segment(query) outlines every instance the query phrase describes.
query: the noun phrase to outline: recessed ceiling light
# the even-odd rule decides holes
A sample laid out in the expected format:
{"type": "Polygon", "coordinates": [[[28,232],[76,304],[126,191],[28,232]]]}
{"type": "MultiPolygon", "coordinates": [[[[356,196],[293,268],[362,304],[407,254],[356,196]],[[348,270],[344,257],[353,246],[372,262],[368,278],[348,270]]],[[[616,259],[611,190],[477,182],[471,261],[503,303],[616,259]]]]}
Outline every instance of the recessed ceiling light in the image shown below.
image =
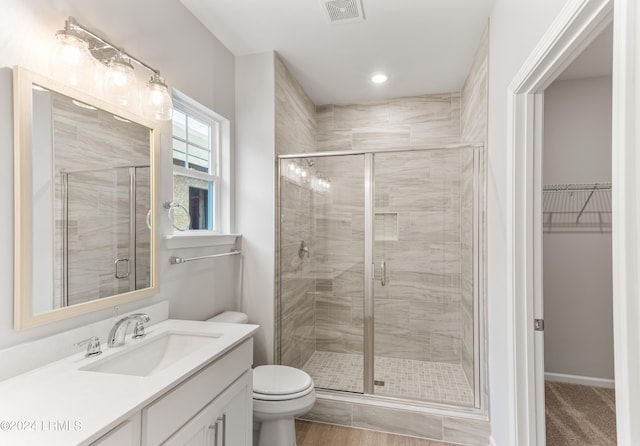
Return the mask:
{"type": "Polygon", "coordinates": [[[371,77],[371,81],[374,83],[379,84],[383,83],[387,81],[387,77],[385,74],[379,73],[377,74],[376,74],[371,77]]]}

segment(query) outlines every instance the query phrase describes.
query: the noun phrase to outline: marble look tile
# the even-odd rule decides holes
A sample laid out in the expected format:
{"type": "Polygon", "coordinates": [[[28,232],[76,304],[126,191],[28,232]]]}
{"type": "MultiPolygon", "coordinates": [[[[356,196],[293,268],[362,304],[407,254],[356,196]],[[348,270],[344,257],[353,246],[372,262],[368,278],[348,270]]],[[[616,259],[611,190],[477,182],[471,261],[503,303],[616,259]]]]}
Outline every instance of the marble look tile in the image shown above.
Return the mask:
{"type": "Polygon", "coordinates": [[[414,333],[410,333],[408,329],[393,333],[376,330],[375,343],[374,349],[377,356],[382,356],[394,358],[428,361],[431,360],[429,338],[429,334],[418,335],[414,333]]]}
{"type": "Polygon", "coordinates": [[[442,417],[428,414],[384,408],[375,406],[355,405],[353,408],[353,426],[362,428],[379,430],[401,434],[441,440],[443,436],[443,422],[442,417]]]}
{"type": "Polygon", "coordinates": [[[419,183],[429,176],[429,171],[431,164],[431,156],[428,151],[422,152],[416,152],[408,151],[406,152],[382,153],[375,155],[375,165],[376,189],[381,184],[400,182],[419,183]]]}
{"type": "Polygon", "coordinates": [[[430,337],[430,353],[429,357],[431,361],[440,362],[460,363],[461,359],[461,341],[459,337],[434,333],[432,333],[430,337]]]}
{"type": "Polygon", "coordinates": [[[290,73],[281,57],[276,54],[275,61],[275,149],[277,155],[281,154],[307,152],[315,151],[316,141],[316,113],[315,106],[298,82],[290,73]]]}
{"type": "Polygon", "coordinates": [[[363,333],[363,327],[355,325],[330,323],[325,323],[316,321],[316,341],[317,349],[321,351],[325,351],[341,353],[362,353],[364,342],[363,333]]]}
{"type": "Polygon", "coordinates": [[[361,296],[364,292],[364,264],[361,258],[352,258],[352,265],[347,269],[337,270],[341,272],[335,274],[333,282],[333,293],[342,296],[361,296]]]}
{"type": "Polygon", "coordinates": [[[333,105],[334,129],[351,129],[369,127],[374,127],[389,124],[390,113],[387,101],[360,104],[344,105],[333,105]]]}
{"type": "Polygon", "coordinates": [[[475,54],[470,71],[464,83],[461,93],[461,140],[469,142],[486,142],[487,138],[488,101],[487,97],[488,83],[488,49],[489,25],[487,24],[480,39],[480,42],[475,54]]]}
{"type": "Polygon", "coordinates": [[[457,303],[425,303],[427,316],[426,319],[426,324],[428,325],[430,333],[445,335],[460,339],[462,338],[461,325],[461,318],[460,305],[457,303]]]}
{"type": "Polygon", "coordinates": [[[453,272],[460,273],[460,244],[456,242],[433,242],[429,244],[429,271],[435,274],[442,273],[451,273],[453,272]]]}
{"type": "Polygon", "coordinates": [[[341,324],[351,324],[352,320],[351,315],[351,299],[335,296],[326,296],[318,295],[315,300],[315,308],[316,316],[315,320],[319,323],[323,323],[328,325],[332,323],[341,324]]]}
{"type": "Polygon", "coordinates": [[[395,124],[415,124],[434,121],[451,120],[451,105],[452,103],[450,94],[435,94],[433,95],[427,95],[398,98],[389,100],[389,105],[390,123],[395,124]]]}
{"type": "Polygon", "coordinates": [[[353,411],[353,403],[323,399],[318,398],[310,411],[301,418],[316,421],[333,424],[351,426],[353,421],[352,413],[353,411]]]}
{"type": "Polygon", "coordinates": [[[462,324],[463,338],[461,354],[461,364],[469,385],[473,387],[474,383],[474,376],[475,372],[474,365],[473,332],[473,320],[464,315],[462,324]]]}
{"type": "Polygon", "coordinates": [[[395,126],[375,126],[355,128],[352,134],[352,146],[354,150],[359,150],[377,148],[392,148],[409,146],[410,141],[411,129],[409,125],[397,125],[395,126]]]}
{"type": "Polygon", "coordinates": [[[442,211],[430,211],[412,210],[406,213],[406,216],[400,220],[400,240],[407,241],[446,242],[455,242],[459,241],[460,235],[460,214],[453,209],[442,211]]]}
{"type": "Polygon", "coordinates": [[[317,131],[317,143],[316,147],[317,151],[330,151],[353,150],[353,143],[352,138],[353,132],[350,130],[335,130],[331,131],[317,131]]]}
{"type": "Polygon", "coordinates": [[[449,144],[454,144],[460,142],[460,131],[458,121],[444,120],[442,121],[433,121],[415,124],[412,124],[410,128],[410,146],[426,145],[449,144]]]}
{"type": "Polygon", "coordinates": [[[443,440],[446,441],[456,443],[482,446],[490,444],[489,438],[490,434],[490,423],[487,421],[481,421],[447,417],[443,417],[443,440]]]}
{"type": "Polygon", "coordinates": [[[324,105],[316,107],[316,116],[317,132],[329,132],[334,130],[333,121],[333,113],[334,105],[324,105]]]}

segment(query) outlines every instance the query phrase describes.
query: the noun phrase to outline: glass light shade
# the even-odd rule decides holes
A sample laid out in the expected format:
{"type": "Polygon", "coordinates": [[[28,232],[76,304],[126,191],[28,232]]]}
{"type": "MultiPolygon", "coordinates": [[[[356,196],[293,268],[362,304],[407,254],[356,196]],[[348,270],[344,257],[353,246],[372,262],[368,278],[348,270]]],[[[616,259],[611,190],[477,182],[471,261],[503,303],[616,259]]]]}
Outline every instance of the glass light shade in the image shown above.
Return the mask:
{"type": "Polygon", "coordinates": [[[91,89],[93,85],[95,73],[95,60],[89,51],[87,42],[80,37],[74,34],[63,31],[56,34],[57,42],[53,52],[51,64],[52,76],[67,84],[77,88],[87,89],[91,89]]]}
{"type": "Polygon", "coordinates": [[[143,101],[142,105],[144,115],[150,119],[161,120],[171,120],[173,115],[173,107],[171,95],[169,93],[167,85],[164,83],[164,79],[155,73],[148,83],[143,95],[143,101]]]}
{"type": "Polygon", "coordinates": [[[104,93],[107,100],[115,104],[125,107],[134,107],[138,104],[139,98],[139,89],[132,65],[127,59],[119,55],[109,62],[109,66],[104,78],[104,93]]]}

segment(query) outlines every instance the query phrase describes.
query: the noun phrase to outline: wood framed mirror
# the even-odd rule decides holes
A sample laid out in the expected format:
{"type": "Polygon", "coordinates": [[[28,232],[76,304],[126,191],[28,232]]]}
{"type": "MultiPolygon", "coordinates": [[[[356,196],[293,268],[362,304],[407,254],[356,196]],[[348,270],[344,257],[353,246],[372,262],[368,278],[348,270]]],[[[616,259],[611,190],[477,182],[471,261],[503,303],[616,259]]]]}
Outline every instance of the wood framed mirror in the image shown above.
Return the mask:
{"type": "Polygon", "coordinates": [[[158,251],[156,217],[158,210],[158,180],[160,133],[155,123],[58,82],[19,67],[14,67],[14,182],[15,188],[14,217],[14,324],[16,329],[26,329],[154,295],[158,292],[158,251]]]}

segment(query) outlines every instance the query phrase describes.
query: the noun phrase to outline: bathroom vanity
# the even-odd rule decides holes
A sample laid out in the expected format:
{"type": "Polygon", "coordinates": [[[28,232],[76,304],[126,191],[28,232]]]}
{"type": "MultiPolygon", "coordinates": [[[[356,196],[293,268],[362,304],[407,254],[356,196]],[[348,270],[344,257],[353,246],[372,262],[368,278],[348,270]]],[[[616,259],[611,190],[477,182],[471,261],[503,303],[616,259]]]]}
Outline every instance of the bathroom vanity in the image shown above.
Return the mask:
{"type": "Polygon", "coordinates": [[[49,364],[0,383],[0,444],[61,446],[78,445],[120,446],[185,445],[250,446],[252,439],[252,385],[253,333],[259,328],[254,325],[172,320],[167,320],[147,328],[147,337],[133,340],[128,336],[123,346],[104,349],[101,355],[89,358],[80,353],[49,364]]]}

